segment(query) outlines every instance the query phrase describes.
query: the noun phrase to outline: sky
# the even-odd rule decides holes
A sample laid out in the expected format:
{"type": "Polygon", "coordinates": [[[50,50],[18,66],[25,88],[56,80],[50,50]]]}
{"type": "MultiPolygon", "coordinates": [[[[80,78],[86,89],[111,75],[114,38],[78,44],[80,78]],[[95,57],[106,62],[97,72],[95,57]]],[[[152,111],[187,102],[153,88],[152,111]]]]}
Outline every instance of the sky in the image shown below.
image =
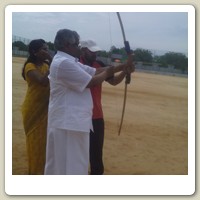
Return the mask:
{"type": "MultiPolygon", "coordinates": [[[[48,42],[53,42],[57,31],[61,29],[65,28],[77,31],[81,40],[90,39],[95,40],[100,48],[107,51],[112,46],[119,48],[123,47],[123,38],[118,18],[116,12],[12,12],[12,34],[14,35],[23,37],[31,40],[34,39],[41,38],[48,42]]],[[[178,52],[186,54],[188,53],[188,12],[120,12],[125,32],[126,38],[129,42],[132,49],[141,48],[151,50],[153,54],[161,54],[167,52],[178,52]]]]}

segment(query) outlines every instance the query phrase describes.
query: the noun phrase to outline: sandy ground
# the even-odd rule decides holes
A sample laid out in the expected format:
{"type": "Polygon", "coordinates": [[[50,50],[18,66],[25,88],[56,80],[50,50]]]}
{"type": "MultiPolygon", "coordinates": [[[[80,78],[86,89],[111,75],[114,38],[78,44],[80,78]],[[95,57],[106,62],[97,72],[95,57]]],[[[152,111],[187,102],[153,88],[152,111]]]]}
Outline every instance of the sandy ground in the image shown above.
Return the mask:
{"type": "MultiPolygon", "coordinates": [[[[184,175],[188,174],[188,82],[188,78],[150,74],[135,72],[132,76],[132,81],[128,88],[126,108],[124,117],[124,121],[120,136],[118,136],[118,132],[122,109],[123,100],[124,82],[115,87],[111,86],[106,83],[103,84],[103,97],[102,102],[103,104],[105,123],[104,162],[105,166],[105,175],[184,175]]],[[[26,85],[21,76],[21,69],[24,62],[24,58],[17,58],[13,57],[13,69],[12,73],[13,77],[13,100],[13,105],[12,109],[13,113],[13,135],[12,142],[13,146],[12,153],[12,165],[13,175],[27,175],[27,160],[25,138],[22,122],[20,107],[23,101],[26,91],[26,85]]]]}

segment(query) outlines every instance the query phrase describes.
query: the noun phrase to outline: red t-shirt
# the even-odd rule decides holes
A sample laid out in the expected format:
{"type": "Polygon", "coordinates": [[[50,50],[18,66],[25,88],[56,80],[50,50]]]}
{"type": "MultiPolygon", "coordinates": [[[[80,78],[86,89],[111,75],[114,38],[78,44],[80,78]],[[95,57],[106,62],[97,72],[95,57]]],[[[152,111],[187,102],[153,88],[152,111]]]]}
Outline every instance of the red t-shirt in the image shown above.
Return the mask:
{"type": "MultiPolygon", "coordinates": [[[[91,93],[93,101],[93,117],[91,118],[96,119],[103,118],[103,113],[101,101],[102,85],[101,83],[100,85],[98,85],[94,87],[90,88],[91,93]]],[[[101,66],[98,62],[94,62],[92,66],[90,67],[99,68],[104,66],[101,66]]],[[[84,64],[84,61],[81,57],[80,62],[84,64]]]]}

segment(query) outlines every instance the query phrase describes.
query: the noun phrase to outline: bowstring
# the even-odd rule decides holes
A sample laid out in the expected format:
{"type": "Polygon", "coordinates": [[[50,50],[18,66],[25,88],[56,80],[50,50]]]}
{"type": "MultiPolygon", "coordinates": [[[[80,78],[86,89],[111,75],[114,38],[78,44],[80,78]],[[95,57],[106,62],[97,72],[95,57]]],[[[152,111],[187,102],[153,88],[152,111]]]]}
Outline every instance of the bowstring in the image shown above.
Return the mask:
{"type": "MultiPolygon", "coordinates": [[[[120,88],[116,88],[119,86],[112,86],[115,92],[112,94],[115,94],[111,97],[114,98],[112,102],[115,103],[115,107],[114,105],[117,115],[116,120],[117,120],[116,125],[114,129],[117,133],[118,131],[119,126],[120,128],[120,115],[117,114],[120,113],[121,111],[120,106],[121,108],[121,102],[119,102],[119,96],[116,91],[116,90],[120,88]]],[[[109,30],[110,45],[110,49],[113,45],[112,30],[111,18],[111,14],[114,14],[109,12],[108,13],[108,18],[109,24],[108,22],[109,30]]],[[[112,53],[110,53],[110,56],[108,55],[109,64],[112,65],[113,65],[112,60],[112,53]]],[[[114,122],[113,124],[115,124],[114,122]]]]}
{"type": "MultiPolygon", "coordinates": [[[[108,17],[109,21],[108,19],[109,23],[108,24],[109,28],[108,26],[109,30],[109,34],[110,42],[110,48],[113,44],[111,30],[111,19],[110,12],[108,12],[108,17]]],[[[110,59],[109,64],[111,64],[111,56],[110,59]]],[[[108,59],[109,61],[109,57],[108,55],[108,59]]]]}

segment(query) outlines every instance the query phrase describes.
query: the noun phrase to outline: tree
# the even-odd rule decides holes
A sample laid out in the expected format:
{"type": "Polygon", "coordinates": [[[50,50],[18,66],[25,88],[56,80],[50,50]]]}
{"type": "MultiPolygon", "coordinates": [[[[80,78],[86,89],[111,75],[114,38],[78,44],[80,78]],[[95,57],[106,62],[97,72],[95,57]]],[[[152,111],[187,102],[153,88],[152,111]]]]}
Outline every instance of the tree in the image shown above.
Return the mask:
{"type": "Polygon", "coordinates": [[[106,51],[101,51],[97,53],[98,56],[103,57],[109,57],[110,56],[108,52],[106,51]]]}
{"type": "Polygon", "coordinates": [[[55,51],[55,48],[53,43],[51,42],[47,42],[47,44],[49,48],[49,50],[55,51]]]}
{"type": "Polygon", "coordinates": [[[169,52],[160,57],[159,62],[163,65],[172,65],[177,69],[179,69],[183,71],[181,72],[187,71],[188,67],[188,58],[183,54],[181,53],[169,52]]]}
{"type": "Polygon", "coordinates": [[[12,43],[13,48],[14,47],[18,47],[18,50],[25,51],[29,50],[28,49],[28,46],[21,41],[16,41],[12,43]]]}
{"type": "Polygon", "coordinates": [[[139,48],[135,49],[137,50],[134,50],[135,57],[135,61],[149,62],[149,63],[153,61],[152,51],[151,53],[151,51],[139,48]]]}

